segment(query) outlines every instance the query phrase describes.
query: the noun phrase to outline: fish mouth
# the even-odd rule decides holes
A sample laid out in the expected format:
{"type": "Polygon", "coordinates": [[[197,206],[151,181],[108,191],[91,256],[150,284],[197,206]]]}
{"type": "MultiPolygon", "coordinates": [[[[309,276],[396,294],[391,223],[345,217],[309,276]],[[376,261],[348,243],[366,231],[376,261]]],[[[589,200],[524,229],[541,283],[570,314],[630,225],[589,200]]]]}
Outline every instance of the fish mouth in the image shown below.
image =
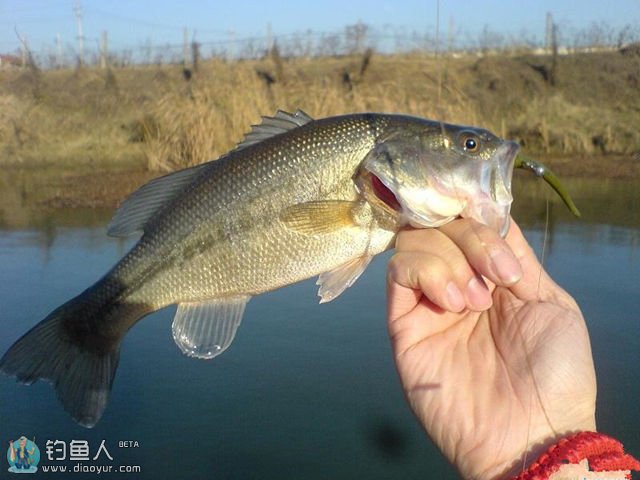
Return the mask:
{"type": "Polygon", "coordinates": [[[499,147],[488,163],[484,166],[480,176],[479,190],[471,196],[471,200],[460,216],[474,219],[488,226],[499,233],[503,238],[507,234],[510,224],[510,209],[513,199],[511,191],[512,176],[514,167],[515,159],[520,147],[517,143],[509,141],[499,147]]]}
{"type": "Polygon", "coordinates": [[[368,170],[367,175],[371,190],[377,199],[387,208],[398,214],[400,225],[410,225],[416,228],[427,228],[440,226],[457,217],[466,204],[465,200],[459,196],[457,192],[452,196],[442,188],[438,181],[434,180],[423,185],[399,185],[397,181],[389,186],[385,176],[381,177],[368,170]]]}
{"type": "Polygon", "coordinates": [[[398,212],[402,212],[402,207],[396,196],[394,192],[385,185],[379,177],[374,174],[370,172],[370,180],[373,192],[378,199],[384,204],[392,210],[398,212]]]}
{"type": "Polygon", "coordinates": [[[438,227],[458,217],[471,218],[488,226],[503,236],[507,233],[509,226],[509,214],[512,201],[511,182],[515,159],[520,147],[516,142],[504,141],[490,158],[462,163],[453,171],[435,170],[424,172],[419,171],[410,179],[398,178],[397,172],[390,171],[375,164],[364,165],[361,179],[378,204],[398,215],[399,224],[422,228],[438,227]]]}
{"type": "Polygon", "coordinates": [[[520,147],[517,143],[510,141],[504,143],[495,153],[493,161],[494,164],[491,170],[491,180],[489,188],[491,199],[500,205],[512,204],[513,199],[511,192],[511,184],[515,161],[517,155],[520,147]]]}

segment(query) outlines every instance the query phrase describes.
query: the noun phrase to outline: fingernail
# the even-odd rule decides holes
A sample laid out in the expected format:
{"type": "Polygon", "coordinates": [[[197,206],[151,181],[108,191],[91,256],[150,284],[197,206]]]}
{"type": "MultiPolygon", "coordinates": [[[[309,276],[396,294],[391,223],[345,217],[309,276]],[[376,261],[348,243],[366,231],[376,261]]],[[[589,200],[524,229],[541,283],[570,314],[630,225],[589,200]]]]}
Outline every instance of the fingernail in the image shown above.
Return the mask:
{"type": "Polygon", "coordinates": [[[446,287],[446,291],[447,299],[451,311],[458,312],[462,310],[466,305],[463,294],[454,282],[449,282],[446,287]]]}
{"type": "Polygon", "coordinates": [[[489,291],[484,283],[476,277],[474,275],[469,281],[467,285],[467,297],[470,303],[475,309],[479,309],[481,310],[487,308],[491,305],[491,297],[489,291]]]}
{"type": "Polygon", "coordinates": [[[490,256],[492,263],[492,269],[499,279],[506,285],[511,285],[517,282],[522,276],[522,272],[520,264],[511,253],[501,249],[497,249],[490,252],[490,256]]]}

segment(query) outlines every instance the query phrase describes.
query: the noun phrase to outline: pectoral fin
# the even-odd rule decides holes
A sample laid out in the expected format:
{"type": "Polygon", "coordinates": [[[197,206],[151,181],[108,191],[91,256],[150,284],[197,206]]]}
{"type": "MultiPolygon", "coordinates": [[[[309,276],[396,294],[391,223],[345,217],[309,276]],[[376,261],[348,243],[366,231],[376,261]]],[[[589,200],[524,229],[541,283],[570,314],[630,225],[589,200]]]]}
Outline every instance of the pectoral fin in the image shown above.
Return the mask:
{"type": "Polygon", "coordinates": [[[325,303],[331,301],[337,297],[355,282],[364,271],[373,257],[370,255],[363,255],[352,260],[330,271],[322,273],[318,278],[316,284],[320,286],[318,294],[321,298],[320,303],[325,303]]]}
{"type": "Polygon", "coordinates": [[[358,202],[335,200],[329,200],[325,201],[313,201],[294,205],[285,209],[280,216],[280,220],[290,229],[299,233],[310,235],[330,233],[337,230],[354,226],[355,224],[353,213],[355,208],[359,205],[358,202]]]}
{"type": "Polygon", "coordinates": [[[220,299],[197,303],[180,303],[173,321],[172,330],[174,340],[184,354],[193,357],[203,359],[211,359],[225,351],[233,341],[237,329],[240,325],[245,307],[250,298],[248,295],[230,298],[220,299]]]}

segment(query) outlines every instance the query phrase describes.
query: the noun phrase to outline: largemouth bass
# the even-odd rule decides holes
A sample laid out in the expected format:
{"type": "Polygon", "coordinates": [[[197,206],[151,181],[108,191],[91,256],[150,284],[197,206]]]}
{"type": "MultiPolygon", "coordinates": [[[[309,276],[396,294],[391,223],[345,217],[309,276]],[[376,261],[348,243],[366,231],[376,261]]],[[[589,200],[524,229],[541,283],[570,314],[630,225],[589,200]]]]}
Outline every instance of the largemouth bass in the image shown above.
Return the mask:
{"type": "Polygon", "coordinates": [[[17,341],[0,360],[0,370],[27,384],[43,378],[52,383],[65,409],[82,425],[93,426],[104,412],[118,363],[120,343],[126,332],[144,316],[173,303],[178,305],[172,327],[174,339],[184,354],[200,358],[212,358],[229,348],[243,315],[244,307],[252,296],[318,275],[320,301],[331,301],[349,287],[363,272],[373,256],[392,247],[396,233],[402,226],[436,227],[459,216],[473,218],[504,234],[507,230],[511,201],[511,179],[518,145],[478,128],[452,125],[409,116],[382,114],[356,114],[313,120],[302,111],[265,117],[234,150],[216,160],[153,180],[131,195],[116,213],[107,232],[115,237],[143,233],[135,246],[103,278],[76,297],[59,307],[17,341]]]}

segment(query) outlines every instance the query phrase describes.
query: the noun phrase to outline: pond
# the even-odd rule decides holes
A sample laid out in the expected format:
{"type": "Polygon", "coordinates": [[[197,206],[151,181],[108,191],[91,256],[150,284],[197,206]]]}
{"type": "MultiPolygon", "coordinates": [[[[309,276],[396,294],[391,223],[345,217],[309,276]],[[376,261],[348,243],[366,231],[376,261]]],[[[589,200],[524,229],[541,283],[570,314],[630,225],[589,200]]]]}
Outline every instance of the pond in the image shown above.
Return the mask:
{"type": "MultiPolygon", "coordinates": [[[[230,351],[210,362],[183,357],[173,342],[170,329],[174,308],[165,309],[141,321],[126,337],[109,406],[99,424],[91,430],[76,425],[61,408],[51,387],[42,381],[26,388],[0,375],[0,440],[6,443],[23,435],[39,445],[42,463],[87,473],[76,478],[96,478],[98,466],[136,473],[120,473],[113,478],[267,479],[362,478],[457,478],[452,468],[442,459],[413,418],[402,395],[393,364],[385,323],[385,254],[375,260],[360,280],[336,301],[318,306],[314,279],[252,299],[230,351]],[[89,459],[78,461],[78,445],[89,446],[89,459]],[[47,442],[56,461],[47,461],[47,442]]],[[[527,178],[517,178],[514,186],[516,201],[512,212],[537,252],[541,252],[548,224],[545,265],[553,277],[578,299],[589,325],[599,382],[598,429],[619,439],[636,455],[640,454],[640,347],[640,181],[567,180],[567,185],[584,217],[573,219],[546,186],[527,178]]],[[[5,190],[0,195],[0,353],[50,311],[94,282],[125,253],[132,243],[106,237],[104,228],[112,212],[93,210],[59,210],[45,214],[5,190]]]]}

